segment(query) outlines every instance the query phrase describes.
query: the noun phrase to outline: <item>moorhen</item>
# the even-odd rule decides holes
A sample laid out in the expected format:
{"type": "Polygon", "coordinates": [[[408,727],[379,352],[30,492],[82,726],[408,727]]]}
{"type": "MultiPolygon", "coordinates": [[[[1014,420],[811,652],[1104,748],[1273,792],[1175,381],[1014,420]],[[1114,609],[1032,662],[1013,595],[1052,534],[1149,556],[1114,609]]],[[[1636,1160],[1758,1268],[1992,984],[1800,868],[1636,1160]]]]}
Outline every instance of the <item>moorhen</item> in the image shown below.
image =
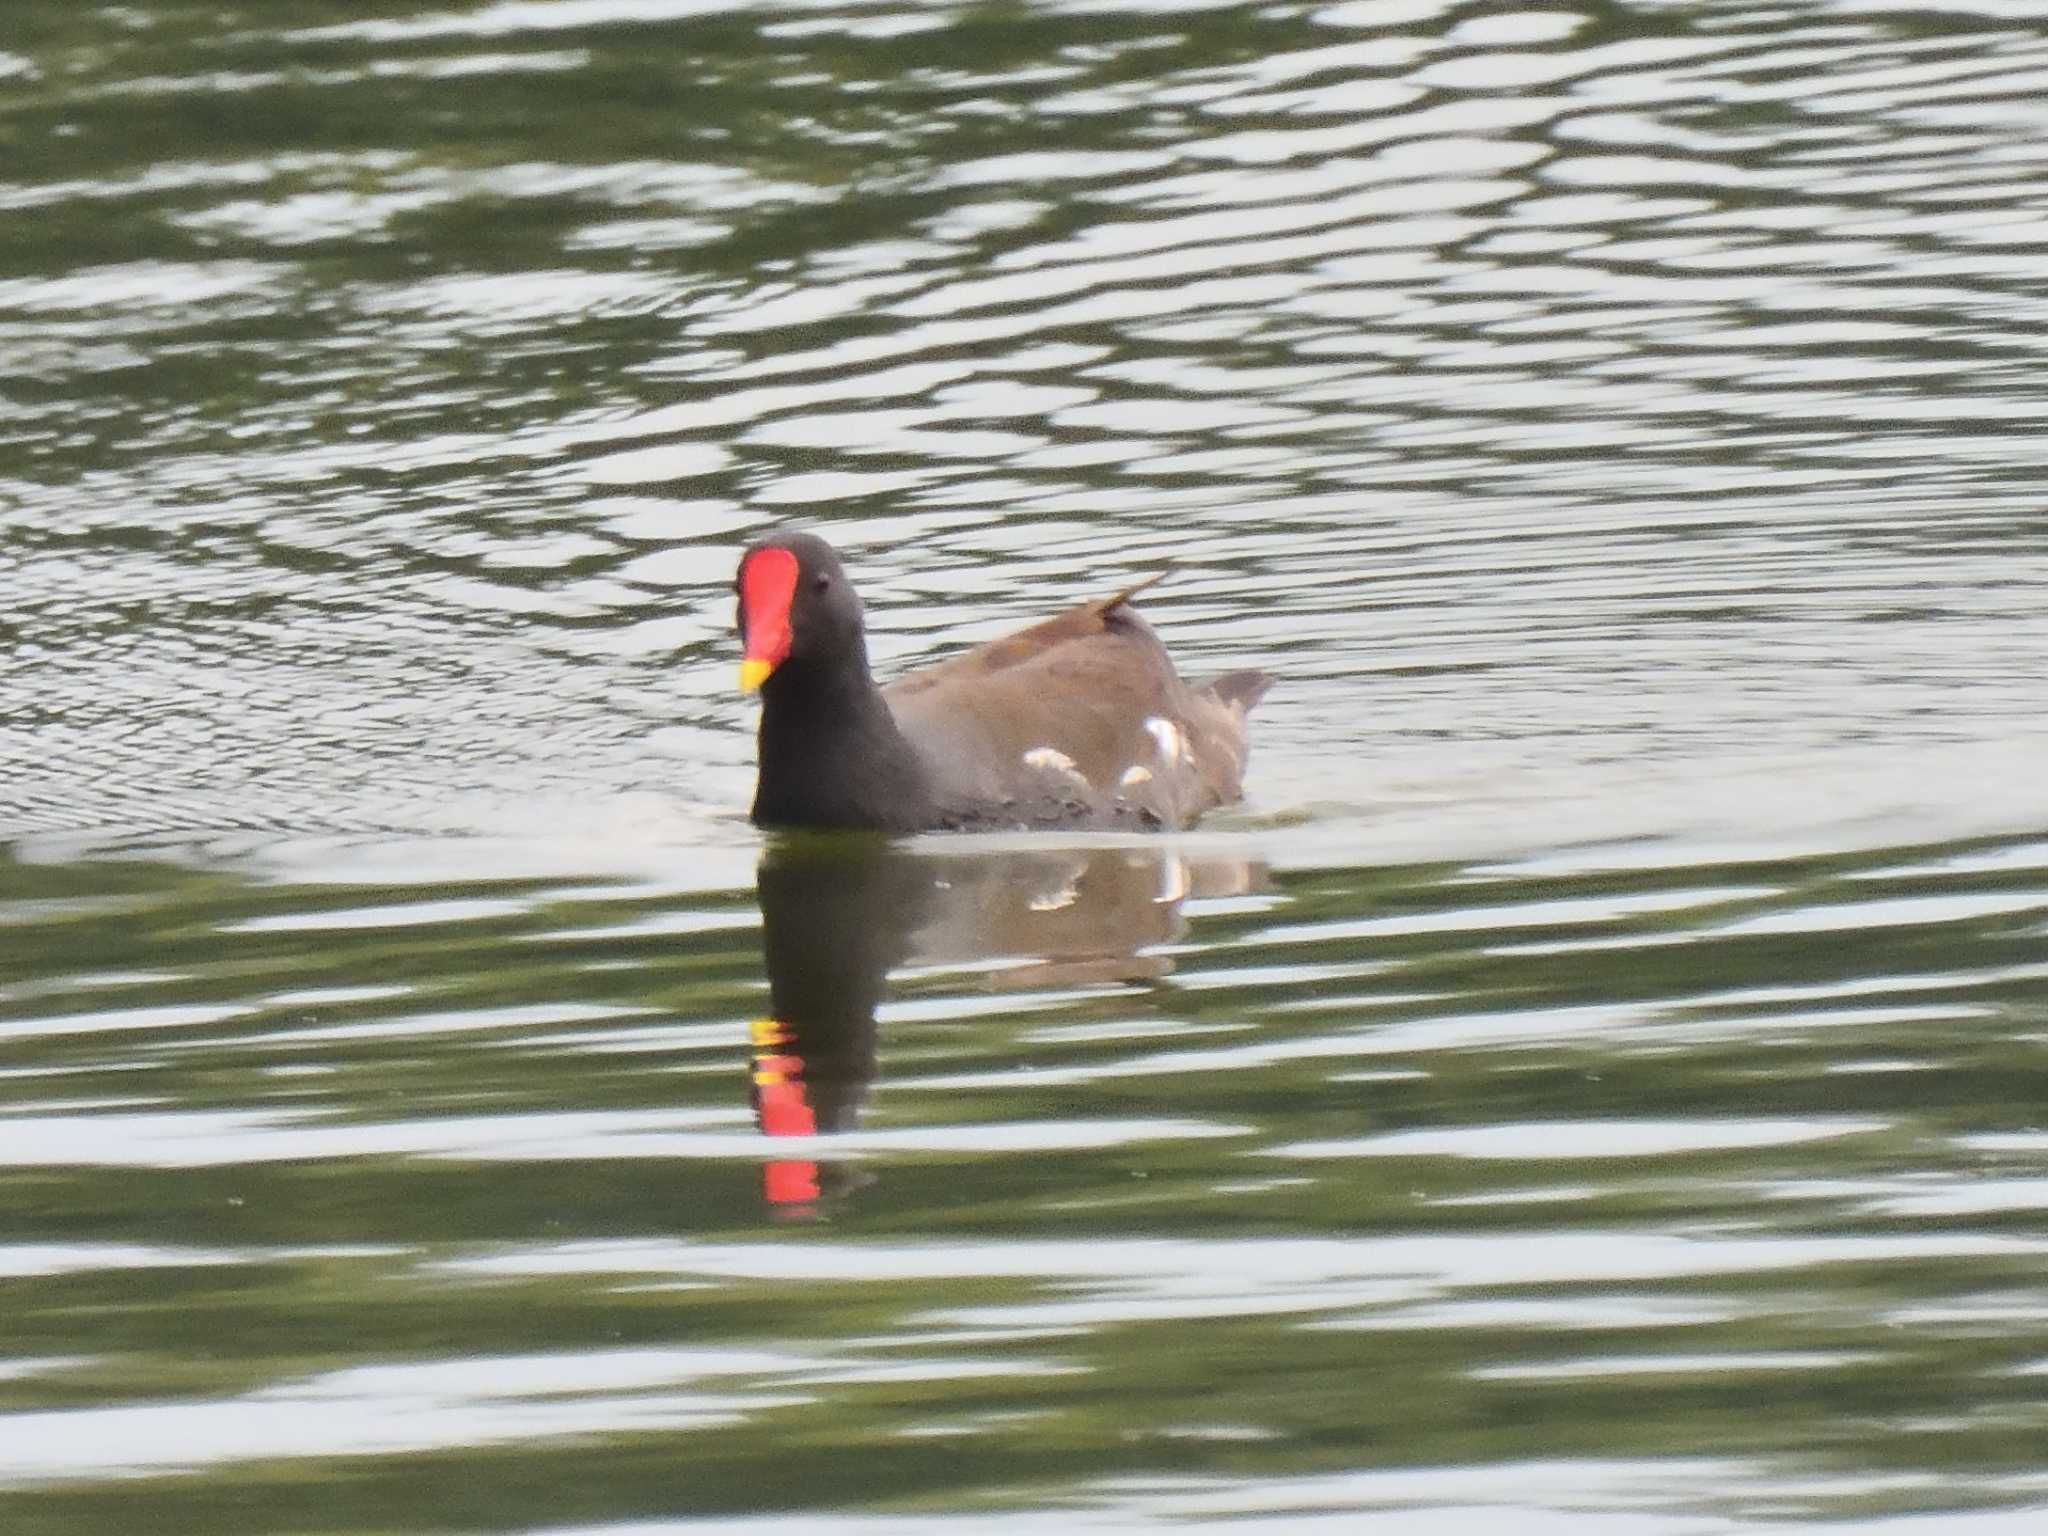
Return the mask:
{"type": "Polygon", "coordinates": [[[744,551],[737,578],[742,688],[762,694],[757,789],[751,816],[758,825],[892,831],[1033,827],[1180,828],[1237,797],[1248,751],[1246,717],[1272,680],[1257,670],[1233,671],[1196,687],[1179,678],[1159,638],[1129,603],[1155,576],[878,688],[870,673],[860,601],[832,547],[812,534],[787,532],[757,542],[744,551]]]}

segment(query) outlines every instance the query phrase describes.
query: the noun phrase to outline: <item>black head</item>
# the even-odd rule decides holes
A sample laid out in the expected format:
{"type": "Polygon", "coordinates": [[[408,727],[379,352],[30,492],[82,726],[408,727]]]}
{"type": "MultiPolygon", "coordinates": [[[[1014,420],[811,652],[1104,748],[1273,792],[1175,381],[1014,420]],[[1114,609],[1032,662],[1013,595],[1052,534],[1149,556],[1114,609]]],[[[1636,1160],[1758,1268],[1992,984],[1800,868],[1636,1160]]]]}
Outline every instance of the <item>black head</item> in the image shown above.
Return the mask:
{"type": "Polygon", "coordinates": [[[738,627],[743,643],[741,686],[748,691],[761,687],[785,665],[794,664],[798,671],[847,665],[866,671],[863,607],[834,550],[822,539],[810,533],[788,533],[755,541],[743,553],[735,583],[738,627]]]}

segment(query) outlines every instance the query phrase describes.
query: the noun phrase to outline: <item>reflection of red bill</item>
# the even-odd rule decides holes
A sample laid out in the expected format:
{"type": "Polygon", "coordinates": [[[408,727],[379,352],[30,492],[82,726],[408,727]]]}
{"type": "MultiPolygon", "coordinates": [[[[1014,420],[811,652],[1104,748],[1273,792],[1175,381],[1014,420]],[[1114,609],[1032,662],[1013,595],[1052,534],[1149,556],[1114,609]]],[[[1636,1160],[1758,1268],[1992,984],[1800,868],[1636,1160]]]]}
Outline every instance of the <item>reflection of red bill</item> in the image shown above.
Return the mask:
{"type": "MultiPolygon", "coordinates": [[[[763,1134],[773,1137],[807,1136],[817,1134],[816,1115],[806,1095],[803,1080],[805,1065],[801,1055],[781,1049],[790,1041],[789,1031],[779,1020],[755,1020],[750,1026],[750,1035],[755,1048],[751,1075],[757,1120],[763,1134]]],[[[817,1163],[806,1160],[775,1160],[763,1166],[764,1196],[772,1204],[782,1204],[817,1200],[820,1190],[817,1163]]]]}
{"type": "Polygon", "coordinates": [[[813,1202],[820,1197],[819,1171],[816,1162],[776,1160],[765,1164],[763,1170],[763,1195],[769,1203],[778,1205],[813,1202]]]}

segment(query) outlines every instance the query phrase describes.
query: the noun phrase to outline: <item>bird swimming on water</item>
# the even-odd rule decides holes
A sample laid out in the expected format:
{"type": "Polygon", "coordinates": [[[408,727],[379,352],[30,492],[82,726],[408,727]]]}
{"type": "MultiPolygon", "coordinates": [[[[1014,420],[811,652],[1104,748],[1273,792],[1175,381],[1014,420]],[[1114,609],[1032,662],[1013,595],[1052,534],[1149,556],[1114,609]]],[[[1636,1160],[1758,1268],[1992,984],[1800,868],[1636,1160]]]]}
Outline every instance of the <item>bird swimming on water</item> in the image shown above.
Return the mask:
{"type": "Polygon", "coordinates": [[[1247,717],[1272,682],[1262,670],[1232,671],[1197,685],[1180,678],[1161,641],[1130,603],[1157,575],[878,687],[869,668],[862,605],[835,551],[815,534],[786,532],[757,541],[743,552],[736,581],[742,688],[761,693],[757,786],[751,817],[759,825],[907,832],[1008,827],[1180,828],[1239,797],[1248,751],[1247,717]]]}

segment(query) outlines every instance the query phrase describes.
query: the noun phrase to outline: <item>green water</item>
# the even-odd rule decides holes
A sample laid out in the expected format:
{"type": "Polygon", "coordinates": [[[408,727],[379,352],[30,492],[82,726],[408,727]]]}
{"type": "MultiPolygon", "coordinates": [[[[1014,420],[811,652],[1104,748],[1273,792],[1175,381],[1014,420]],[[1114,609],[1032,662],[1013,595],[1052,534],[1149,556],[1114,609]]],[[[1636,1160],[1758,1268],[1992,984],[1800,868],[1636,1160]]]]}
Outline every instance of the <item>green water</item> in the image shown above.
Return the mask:
{"type": "Polygon", "coordinates": [[[942,4],[654,0],[96,7],[14,0],[0,18],[0,1527],[7,1535],[572,1532],[1501,1531],[1707,1536],[1816,1528],[2004,1536],[2047,1520],[2048,561],[2039,506],[2044,23],[1995,0],[1917,12],[1851,4],[942,4]],[[781,521],[818,526],[847,554],[885,673],[1166,565],[1144,605],[1186,670],[1270,669],[1245,805],[1177,838],[763,842],[748,825],[751,707],[733,692],[730,581],[738,548],[781,521]]]}
{"type": "Polygon", "coordinates": [[[749,892],[682,893],[647,882],[427,881],[408,887],[317,886],[118,862],[7,870],[6,1269],[10,1324],[1,1466],[14,1530],[105,1530],[144,1509],[158,1530],[537,1529],[670,1515],[1075,1509],[1142,1523],[1174,1507],[1353,1510],[1472,1499],[1507,1520],[1582,1500],[1732,1515],[1998,1506],[2039,1493],[2043,975],[2048,856],[2039,842],[1681,867],[1410,866],[1283,871],[1133,848],[919,855],[797,846],[766,866],[760,920],[749,892]],[[821,1137],[761,1137],[753,1078],[771,1058],[816,1113],[821,1137]],[[1553,1487],[1499,1475],[1527,1461],[1583,1466],[1553,1487]],[[749,1042],[748,1018],[782,1020],[780,1043],[749,1042]]]}

